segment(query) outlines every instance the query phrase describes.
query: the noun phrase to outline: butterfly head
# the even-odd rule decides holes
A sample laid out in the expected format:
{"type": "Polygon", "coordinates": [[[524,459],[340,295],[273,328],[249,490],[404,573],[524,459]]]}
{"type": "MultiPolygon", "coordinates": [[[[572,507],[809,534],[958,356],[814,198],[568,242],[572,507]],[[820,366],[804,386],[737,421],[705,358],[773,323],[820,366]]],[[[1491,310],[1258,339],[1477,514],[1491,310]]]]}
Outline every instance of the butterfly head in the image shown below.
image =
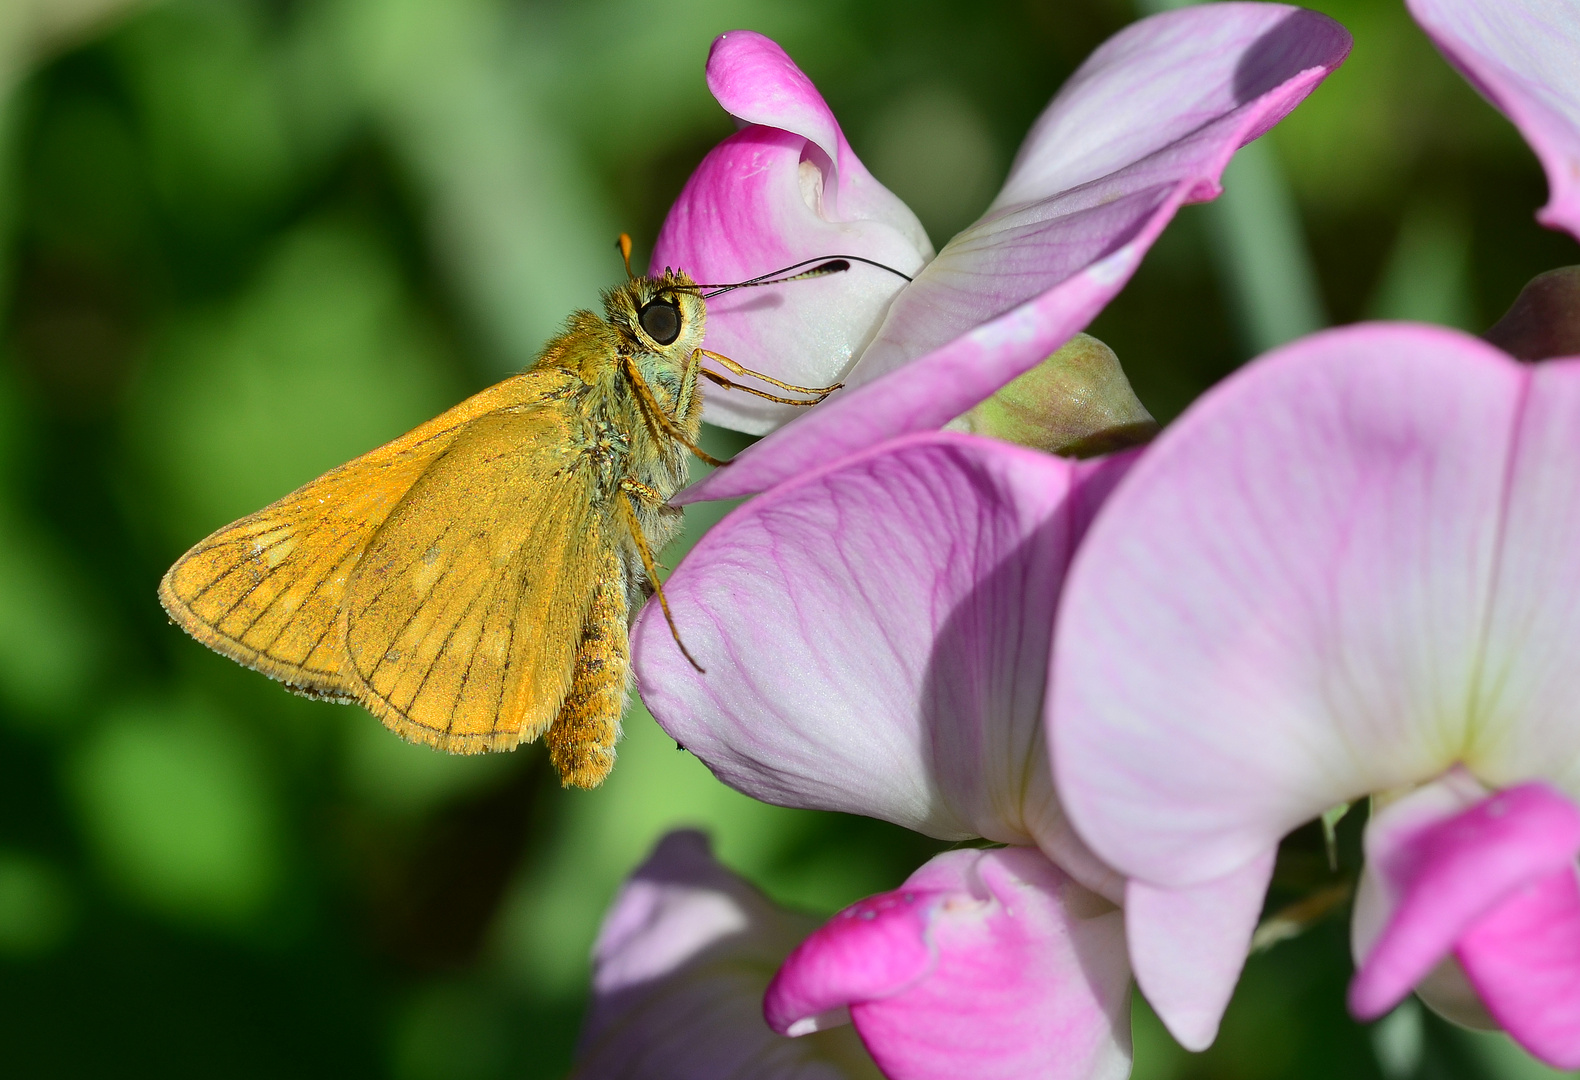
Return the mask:
{"type": "Polygon", "coordinates": [[[637,353],[649,353],[672,359],[680,366],[701,343],[704,334],[706,305],[695,282],[684,272],[667,270],[661,275],[635,278],[608,292],[605,297],[605,314],[608,321],[637,353]]]}

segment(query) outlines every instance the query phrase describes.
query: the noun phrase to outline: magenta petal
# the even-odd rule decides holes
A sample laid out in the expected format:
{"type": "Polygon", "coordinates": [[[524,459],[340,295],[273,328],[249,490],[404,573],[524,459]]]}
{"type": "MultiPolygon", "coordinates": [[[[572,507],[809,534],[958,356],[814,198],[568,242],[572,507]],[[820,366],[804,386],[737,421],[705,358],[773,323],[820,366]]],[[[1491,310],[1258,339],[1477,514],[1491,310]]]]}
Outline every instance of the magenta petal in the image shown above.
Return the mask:
{"type": "Polygon", "coordinates": [[[1033,849],[1012,848],[989,851],[954,851],[934,858],[898,891],[869,899],[839,914],[792,953],[765,995],[765,1014],[774,1029],[791,1033],[811,1017],[845,1006],[873,1057],[891,1080],[999,1080],[1123,1078],[1129,1071],[1128,980],[1120,912],[1078,886],[1033,849]]]}
{"type": "Polygon", "coordinates": [[[1407,0],[1408,8],[1444,54],[1486,98],[1512,120],[1540,159],[1550,184],[1550,202],[1536,215],[1543,224],[1580,236],[1580,24],[1571,5],[1544,0],[1407,0]]]}
{"type": "Polygon", "coordinates": [[[1232,152],[1280,119],[1344,59],[1349,35],[1323,17],[1279,5],[1224,3],[1158,16],[1129,27],[1095,54],[1048,109],[1054,121],[1035,130],[999,209],[964,234],[900,295],[872,347],[851,373],[862,384],[840,393],[677,498],[684,502],[754,493],[820,464],[899,434],[940,427],[1052,353],[1118,293],[1180,204],[1212,197],[1232,152]],[[1193,83],[1199,93],[1162,95],[1143,123],[1136,119],[1129,101],[1153,101],[1159,81],[1193,83]],[[1069,159],[1056,160],[1061,130],[1076,136],[1069,159]]]}
{"type": "Polygon", "coordinates": [[[848,1027],[792,1042],[772,1032],[763,1020],[760,1000],[777,964],[816,923],[804,915],[777,908],[756,889],[715,862],[701,833],[682,831],[667,835],[624,885],[605,918],[594,952],[593,998],[582,1032],[574,1078],[585,1080],[639,1076],[647,1080],[724,1080],[744,1076],[774,1080],[880,1080],[872,1062],[848,1027]]]}
{"type": "MultiPolygon", "coordinates": [[[[843,254],[861,256],[913,275],[933,253],[924,231],[908,207],[872,177],[848,146],[835,119],[812,84],[775,42],[751,31],[733,31],[716,39],[708,63],[708,83],[721,104],[747,126],[712,150],[695,171],[667,217],[652,254],[653,271],[674,265],[706,283],[736,283],[808,259],[843,254]]],[[[858,262],[830,278],[731,292],[708,302],[706,346],[754,369],[800,386],[819,387],[836,383],[869,337],[904,278],[858,262]]],[[[707,420],[756,434],[767,431],[795,415],[796,409],[710,386],[705,390],[707,420]]]]}
{"type": "MultiPolygon", "coordinates": [[[[1466,932],[1524,888],[1563,869],[1573,876],[1576,855],[1580,853],[1580,807],[1544,783],[1533,782],[1499,792],[1454,815],[1413,830],[1404,830],[1382,849],[1369,851],[1376,864],[1372,870],[1390,886],[1398,901],[1382,933],[1363,960],[1350,989],[1350,1008],[1362,1019],[1372,1019],[1393,1007],[1447,955],[1466,932]]],[[[1517,913],[1501,930],[1527,937],[1532,930],[1517,913]]],[[[1498,944],[1500,930],[1494,925],[1482,946],[1498,944]]],[[[1570,1000],[1571,1017],[1580,1018],[1580,999],[1570,1000]]],[[[1472,949],[1473,956],[1486,960],[1485,948],[1472,949]]]]}
{"type": "Polygon", "coordinates": [[[1270,851],[1229,876],[1187,889],[1161,889],[1133,879],[1126,886],[1125,906],[1129,947],[1138,983],[1160,1018],[1179,1042],[1188,1049],[1201,1051],[1212,1043],[1247,956],[1272,873],[1276,852],[1270,851]]]}
{"type": "Polygon", "coordinates": [[[1571,864],[1521,888],[1473,926],[1457,943],[1456,956],[1492,1015],[1518,1043],[1546,1063],[1560,1069],[1580,1069],[1580,878],[1571,864]]]}
{"type": "Polygon", "coordinates": [[[1049,783],[1041,716],[1052,622],[1065,568],[1082,529],[1131,456],[1080,464],[990,440],[948,433],[928,433],[884,445],[788,483],[738,508],[707,534],[667,581],[666,592],[680,633],[706,673],[698,673],[677,650],[661,614],[650,607],[632,629],[640,696],[666,731],[730,785],[763,801],[877,816],[935,836],[1039,844],[1095,888],[1082,866],[1111,877],[1065,826],[1049,783]]]}

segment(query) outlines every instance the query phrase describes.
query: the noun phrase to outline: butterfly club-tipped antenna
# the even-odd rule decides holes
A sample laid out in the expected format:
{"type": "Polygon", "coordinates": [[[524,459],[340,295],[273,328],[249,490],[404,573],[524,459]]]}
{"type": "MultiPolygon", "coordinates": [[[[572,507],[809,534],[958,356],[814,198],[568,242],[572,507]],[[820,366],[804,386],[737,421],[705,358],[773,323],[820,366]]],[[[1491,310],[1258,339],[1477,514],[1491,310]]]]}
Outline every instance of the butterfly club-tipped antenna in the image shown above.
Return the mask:
{"type": "Polygon", "coordinates": [[[850,270],[853,262],[869,265],[895,275],[908,283],[914,279],[897,269],[867,258],[855,255],[828,255],[804,260],[765,274],[734,283],[722,284],[699,284],[693,287],[705,291],[700,295],[705,300],[739,288],[759,287],[828,276],[850,270]]]}

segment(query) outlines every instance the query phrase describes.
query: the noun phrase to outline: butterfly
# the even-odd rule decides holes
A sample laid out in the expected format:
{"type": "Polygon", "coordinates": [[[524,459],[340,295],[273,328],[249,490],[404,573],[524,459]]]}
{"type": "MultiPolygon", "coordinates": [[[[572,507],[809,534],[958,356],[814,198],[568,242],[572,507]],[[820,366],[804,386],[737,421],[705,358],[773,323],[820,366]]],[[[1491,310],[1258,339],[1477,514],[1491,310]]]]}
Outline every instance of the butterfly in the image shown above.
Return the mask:
{"type": "Polygon", "coordinates": [[[813,260],[728,286],[699,285],[680,270],[642,278],[630,275],[630,240],[620,237],[629,280],[604,294],[603,315],[579,310],[528,369],[471,397],[428,423],[334,470],[199,542],[172,566],[159,585],[159,599],[174,622],[201,643],[310,697],[362,704],[401,738],[458,754],[508,750],[541,737],[564,785],[595,788],[612,769],[629,682],[628,619],[654,591],[674,631],[653,556],[681,530],[682,511],[666,502],[688,480],[689,454],[722,466],[697,446],[703,410],[699,379],[787,404],[811,405],[839,387],[806,388],[783,383],[702,348],[708,297],[727,290],[842,272],[856,256],[813,260]],[[758,391],[702,365],[711,359],[735,376],[752,377],[805,400],[758,391]]]}

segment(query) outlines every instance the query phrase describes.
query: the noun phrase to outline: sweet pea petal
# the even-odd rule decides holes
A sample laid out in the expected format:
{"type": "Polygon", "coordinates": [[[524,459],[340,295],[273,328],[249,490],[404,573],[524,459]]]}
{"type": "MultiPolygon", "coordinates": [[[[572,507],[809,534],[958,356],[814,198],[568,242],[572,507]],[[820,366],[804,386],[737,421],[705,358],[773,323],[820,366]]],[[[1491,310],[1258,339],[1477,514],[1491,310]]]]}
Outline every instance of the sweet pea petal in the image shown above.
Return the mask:
{"type": "MultiPolygon", "coordinates": [[[[708,85],[722,105],[747,126],[711,151],[691,177],[665,221],[653,253],[652,270],[674,265],[706,283],[735,283],[808,259],[841,254],[862,256],[910,275],[934,254],[916,215],[870,175],[851,149],[815,87],[775,42],[750,31],[732,31],[715,40],[708,64],[708,85]]],[[[834,384],[869,338],[904,278],[856,261],[850,270],[832,277],[730,292],[709,301],[706,346],[753,368],[799,386],[818,387],[834,384]]],[[[793,415],[796,409],[709,385],[705,393],[707,421],[755,434],[771,430],[793,415]]]]}
{"type": "Polygon", "coordinates": [[[893,436],[942,426],[1045,358],[1090,321],[1123,285],[1181,204],[1215,197],[1223,168],[1237,147],[1262,133],[1308,94],[1344,58],[1349,36],[1326,18],[1280,5],[1227,3],[1200,6],[1151,18],[1126,29],[1096,53],[1071,80],[1037,126],[995,211],[963,234],[896,299],[881,331],[850,373],[851,386],[743,454],[731,469],[718,471],[674,500],[681,503],[753,493],[821,464],[893,436]],[[1070,157],[1063,157],[1063,138],[1071,139],[1070,157]],[[1131,98],[1150,104],[1130,112],[1131,98]]]}
{"type": "Polygon", "coordinates": [[[573,1076],[579,1080],[636,1076],[657,1080],[718,1080],[745,1075],[772,1080],[882,1080],[851,1030],[832,1031],[794,1042],[774,1034],[762,1019],[761,998],[775,967],[816,921],[779,908],[713,860],[704,836],[686,830],[667,835],[622,889],[607,915],[595,949],[593,995],[573,1076]]]}
{"type": "Polygon", "coordinates": [[[1078,885],[1031,848],[1010,848],[993,851],[954,851],[934,858],[896,892],[862,901],[834,918],[794,951],[766,994],[765,1013],[774,1029],[793,1033],[804,1020],[845,1006],[870,1052],[891,1080],[952,1080],[964,1076],[996,1080],[1122,1078],[1129,1073],[1128,976],[1120,912],[1078,885]]]}
{"type": "Polygon", "coordinates": [[[1536,776],[1549,780],[1572,797],[1580,798],[1580,725],[1575,722],[1574,704],[1580,694],[1580,558],[1580,419],[1580,360],[1569,359],[1514,368],[1529,381],[1523,397],[1509,466],[1502,536],[1474,708],[1477,723],[1463,759],[1477,775],[1494,786],[1506,787],[1536,776]]]}
{"type": "Polygon", "coordinates": [[[1156,886],[1180,888],[1223,876],[1275,847],[1283,834],[1338,802],[1440,776],[1489,728],[1471,702],[1491,692],[1477,682],[1496,554],[1512,557],[1513,537],[1500,537],[1514,433],[1525,402],[1529,371],[1475,338],[1434,327],[1373,325],[1329,331],[1278,350],[1220,384],[1156,441],[1105,505],[1073,566],[1060,616],[1049,708],[1056,780],[1075,824],[1097,853],[1119,870],[1156,886]]]}
{"type": "Polygon", "coordinates": [[[1177,193],[1187,201],[1215,198],[1220,167],[1215,161],[1279,119],[1347,55],[1351,38],[1337,22],[1314,12],[1268,4],[1219,4],[1158,15],[1134,24],[1105,43],[1073,75],[1033,126],[999,195],[984,218],[954,238],[897,298],[877,336],[845,381],[852,386],[873,380],[1048,291],[1130,240],[1177,193]],[[1279,105],[1263,113],[1256,128],[1243,127],[1247,104],[1274,93],[1279,105]]]}
{"type": "Polygon", "coordinates": [[[1407,0],[1408,8],[1442,52],[1489,101],[1513,121],[1537,155],[1546,172],[1550,189],[1549,203],[1536,215],[1543,224],[1580,236],[1580,28],[1571,5],[1553,0],[1407,0]]]}
{"type": "Polygon", "coordinates": [[[1053,613],[1068,559],[1095,507],[1131,458],[1078,463],[973,436],[930,432],[880,447],[778,488],[740,507],[707,534],[664,586],[679,632],[706,673],[698,673],[678,651],[661,614],[647,611],[632,630],[640,696],[666,731],[736,789],[767,802],[867,814],[945,839],[982,835],[1007,843],[1044,843],[1052,857],[1100,889],[1111,876],[1066,826],[1049,784],[1040,718],[1053,613]]]}
{"type": "Polygon", "coordinates": [[[1127,885],[1125,895],[1129,949],[1139,986],[1174,1037],[1189,1050],[1203,1050],[1212,1043],[1247,956],[1274,865],[1276,851],[1270,851],[1223,878],[1185,889],[1161,889],[1133,879],[1127,885]]]}
{"type": "Polygon", "coordinates": [[[917,252],[929,257],[933,251],[921,223],[904,203],[875,180],[852,151],[831,111],[812,83],[775,41],[753,31],[733,31],[720,35],[711,48],[707,71],[708,87],[717,100],[739,123],[781,129],[801,136],[821,150],[837,174],[838,185],[824,190],[830,207],[842,221],[872,220],[884,222],[903,235],[917,252]]]}
{"type": "Polygon", "coordinates": [[[1488,1013],[1533,1053],[1562,1068],[1580,1064],[1580,883],[1574,862],[1580,851],[1580,807],[1545,784],[1536,781],[1478,798],[1479,785],[1462,775],[1451,775],[1384,809],[1368,826],[1366,841],[1368,871],[1357,905],[1354,933],[1359,969],[1350,991],[1351,1009],[1364,1020],[1383,1014],[1414,987],[1452,1018],[1477,1022],[1484,1011],[1474,1007],[1463,1017],[1452,969],[1434,972],[1452,950],[1488,1013]]]}
{"type": "Polygon", "coordinates": [[[1571,864],[1524,887],[1476,924],[1459,940],[1456,955],[1492,1014],[1517,1042],[1543,1061],[1559,1069],[1580,1069],[1580,878],[1571,864]]]}

